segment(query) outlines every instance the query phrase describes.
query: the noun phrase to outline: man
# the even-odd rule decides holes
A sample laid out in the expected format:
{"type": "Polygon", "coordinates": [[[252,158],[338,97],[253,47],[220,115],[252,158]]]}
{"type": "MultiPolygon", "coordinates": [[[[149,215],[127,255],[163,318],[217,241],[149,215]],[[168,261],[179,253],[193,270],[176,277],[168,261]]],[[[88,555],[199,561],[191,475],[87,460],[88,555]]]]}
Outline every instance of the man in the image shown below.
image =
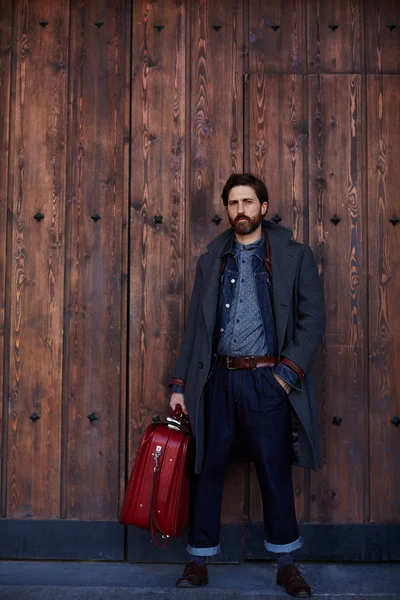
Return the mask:
{"type": "Polygon", "coordinates": [[[193,480],[188,552],[191,558],[177,583],[178,587],[196,587],[208,583],[206,557],[219,553],[220,514],[225,469],[235,440],[239,434],[244,440],[248,457],[255,465],[262,494],[266,549],[277,556],[277,582],[295,597],[311,597],[311,589],[295,566],[292,552],[302,546],[295,513],[290,463],[317,470],[319,466],[319,444],[313,371],[313,360],[325,328],[325,314],[322,288],[311,248],[292,240],[290,231],[270,221],[263,220],[268,211],[268,193],[265,184],[252,174],[232,174],[224,186],[222,196],[231,228],[214,239],[199,258],[185,332],[175,370],[170,383],[172,409],[179,403],[189,416],[196,445],[195,472],[193,480]]]}

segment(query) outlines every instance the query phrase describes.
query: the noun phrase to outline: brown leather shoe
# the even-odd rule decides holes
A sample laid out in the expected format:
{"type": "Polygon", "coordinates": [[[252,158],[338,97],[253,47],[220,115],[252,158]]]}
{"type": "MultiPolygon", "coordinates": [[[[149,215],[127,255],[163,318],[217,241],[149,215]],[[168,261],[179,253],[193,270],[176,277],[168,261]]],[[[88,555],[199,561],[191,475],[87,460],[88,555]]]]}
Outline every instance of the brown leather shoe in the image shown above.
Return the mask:
{"type": "Polygon", "coordinates": [[[183,575],[176,581],[176,586],[184,588],[199,587],[208,584],[208,577],[207,566],[202,567],[195,562],[189,562],[185,567],[183,575]]]}
{"type": "Polygon", "coordinates": [[[285,588],[288,594],[300,598],[309,598],[312,596],[310,587],[301,575],[295,565],[290,564],[278,569],[277,576],[277,584],[285,588]]]}

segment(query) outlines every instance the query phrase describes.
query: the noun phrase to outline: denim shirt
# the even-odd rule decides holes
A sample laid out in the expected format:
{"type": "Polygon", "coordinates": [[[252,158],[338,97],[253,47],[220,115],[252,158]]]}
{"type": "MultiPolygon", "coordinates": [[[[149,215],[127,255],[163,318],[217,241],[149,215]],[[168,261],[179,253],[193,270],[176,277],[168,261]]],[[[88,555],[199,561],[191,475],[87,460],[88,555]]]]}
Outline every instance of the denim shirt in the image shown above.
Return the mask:
{"type": "Polygon", "coordinates": [[[214,329],[213,352],[218,354],[241,355],[255,354],[260,355],[277,355],[277,343],[272,308],[272,289],[270,277],[264,266],[265,248],[265,238],[263,237],[255,244],[250,245],[246,248],[233,239],[229,246],[220,257],[226,257],[226,266],[220,278],[220,290],[215,331],[214,329]],[[243,327],[243,318],[239,324],[235,322],[242,311],[244,306],[254,318],[254,331],[249,327],[243,327]],[[242,353],[228,351],[230,347],[238,346],[243,349],[242,353]],[[251,261],[251,267],[247,268],[240,264],[240,260],[251,261]],[[234,330],[239,343],[231,338],[234,330]],[[250,334],[250,339],[243,340],[243,335],[250,334]],[[253,281],[246,280],[245,276],[253,277],[253,281]],[[256,347],[257,352],[250,351],[256,347]],[[237,304],[243,299],[242,305],[237,304]],[[248,293],[246,298],[246,289],[248,293]]]}
{"type": "MultiPolygon", "coordinates": [[[[271,278],[266,269],[264,261],[266,250],[265,236],[263,236],[261,242],[251,257],[254,277],[256,284],[257,296],[263,324],[264,334],[269,356],[277,356],[278,348],[273,307],[272,284],[271,278]]],[[[239,273],[237,262],[237,249],[234,235],[231,242],[221,255],[221,259],[226,256],[226,266],[220,277],[220,284],[218,306],[213,339],[213,359],[211,363],[210,374],[214,367],[219,343],[231,317],[231,312],[225,308],[228,304],[231,308],[235,303],[234,294],[238,288],[236,284],[239,273]]],[[[298,374],[287,365],[280,363],[271,370],[294,388],[301,391],[301,383],[298,374]]],[[[171,392],[184,393],[184,387],[174,383],[171,387],[171,392]]]]}

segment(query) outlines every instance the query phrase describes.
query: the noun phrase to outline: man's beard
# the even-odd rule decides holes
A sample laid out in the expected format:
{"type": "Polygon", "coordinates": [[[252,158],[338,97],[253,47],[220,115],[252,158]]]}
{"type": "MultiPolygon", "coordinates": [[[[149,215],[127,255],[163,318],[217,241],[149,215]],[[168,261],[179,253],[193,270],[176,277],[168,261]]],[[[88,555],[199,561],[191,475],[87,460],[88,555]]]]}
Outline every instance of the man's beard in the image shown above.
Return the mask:
{"type": "Polygon", "coordinates": [[[260,213],[256,216],[252,218],[248,217],[245,215],[239,215],[234,219],[229,217],[229,221],[231,225],[234,230],[235,234],[242,235],[248,235],[254,232],[259,226],[262,222],[263,216],[260,209],[260,213]],[[242,218],[244,220],[238,220],[242,218]]]}

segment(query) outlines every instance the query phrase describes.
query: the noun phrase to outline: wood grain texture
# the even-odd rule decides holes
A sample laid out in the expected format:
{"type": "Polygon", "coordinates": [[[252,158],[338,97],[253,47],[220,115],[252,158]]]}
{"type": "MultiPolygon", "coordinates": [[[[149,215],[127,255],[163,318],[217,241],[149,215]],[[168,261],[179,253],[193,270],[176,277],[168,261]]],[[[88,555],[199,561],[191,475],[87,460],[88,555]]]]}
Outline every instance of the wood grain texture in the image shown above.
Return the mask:
{"type": "Polygon", "coordinates": [[[311,474],[311,520],[324,523],[362,523],[364,518],[364,455],[367,450],[364,439],[366,391],[365,373],[367,366],[364,348],[366,297],[366,283],[365,244],[363,232],[363,222],[361,172],[361,89],[359,76],[327,76],[310,76],[309,95],[310,148],[309,153],[310,233],[310,242],[315,251],[320,274],[324,281],[327,315],[327,326],[318,366],[318,374],[320,381],[320,423],[322,450],[322,471],[311,474]],[[342,418],[340,426],[332,424],[334,416],[342,418]],[[342,220],[336,226],[329,220],[336,216],[342,220]]]}
{"type": "MultiPolygon", "coordinates": [[[[224,185],[231,173],[241,172],[243,167],[242,132],[242,122],[243,102],[242,85],[243,37],[241,27],[243,7],[241,2],[228,2],[224,5],[203,0],[195,0],[192,5],[191,40],[192,65],[191,82],[191,120],[192,124],[191,141],[190,187],[191,251],[192,257],[196,257],[203,252],[208,242],[222,231],[229,225],[220,196],[224,185]],[[217,214],[224,219],[219,225],[215,225],[211,220],[217,214]],[[219,31],[215,31],[212,26],[217,23],[224,25],[219,31]]],[[[195,260],[190,266],[193,281],[195,267],[195,260]]]]}
{"type": "Polygon", "coordinates": [[[71,32],[68,191],[68,226],[67,291],[65,329],[66,339],[66,360],[64,366],[65,421],[63,425],[65,463],[63,498],[63,517],[97,520],[114,520],[118,518],[120,405],[121,333],[122,220],[124,196],[123,172],[124,96],[125,58],[124,49],[125,3],[119,0],[86,3],[76,0],[71,3],[71,32]],[[92,423],[87,417],[93,411],[98,419],[92,423]],[[100,218],[96,223],[91,217],[97,213],[100,218]],[[100,28],[94,24],[99,21],[104,22],[100,28]]]}
{"type": "Polygon", "coordinates": [[[400,292],[399,261],[400,227],[391,225],[389,219],[396,215],[400,218],[400,207],[398,203],[400,151],[400,76],[369,76],[367,81],[369,114],[368,131],[369,246],[370,350],[370,472],[371,520],[376,523],[400,523],[400,485],[398,475],[398,462],[400,442],[400,431],[391,422],[394,417],[400,417],[400,399],[398,391],[400,386],[399,364],[400,350],[400,317],[398,302],[400,292]]]}
{"type": "Polygon", "coordinates": [[[280,224],[293,230],[294,239],[304,241],[303,224],[303,152],[306,145],[308,133],[303,111],[303,77],[296,75],[265,75],[263,58],[258,52],[251,55],[252,70],[258,73],[251,76],[250,91],[250,170],[266,182],[270,200],[267,217],[272,218],[277,212],[282,220],[280,224]]]}
{"type": "Polygon", "coordinates": [[[10,355],[8,447],[8,481],[7,516],[11,518],[59,518],[61,423],[62,335],[62,315],[64,288],[64,233],[67,70],[68,3],[64,0],[56,0],[50,4],[42,0],[27,0],[18,6],[16,22],[16,83],[14,116],[11,132],[15,151],[11,157],[13,212],[11,294],[9,351],[10,355]],[[41,417],[34,424],[29,417],[35,410],[41,417]],[[39,211],[45,216],[40,223],[32,217],[39,211]],[[44,29],[38,23],[44,16],[49,23],[44,29]]]}
{"type": "MultiPolygon", "coordinates": [[[[191,41],[192,70],[191,75],[191,124],[190,189],[190,254],[192,258],[186,272],[191,274],[190,283],[192,283],[195,267],[195,258],[204,251],[208,242],[230,225],[220,196],[224,185],[231,173],[243,171],[243,62],[245,51],[242,26],[243,0],[217,3],[206,0],[194,0],[192,4],[191,41]],[[217,213],[223,221],[216,226],[211,220],[217,213]],[[212,26],[216,24],[223,25],[217,32],[212,26]]],[[[242,521],[245,508],[245,493],[247,465],[242,461],[235,461],[228,467],[223,495],[222,522],[242,521]]],[[[192,285],[186,288],[187,306],[192,285]]]]}
{"type": "Polygon", "coordinates": [[[186,5],[178,0],[169,0],[163,3],[137,2],[133,10],[133,28],[132,85],[132,139],[131,154],[132,168],[131,191],[130,316],[129,347],[129,419],[128,462],[130,471],[136,456],[141,436],[151,417],[158,412],[168,415],[168,385],[171,371],[176,360],[179,347],[179,334],[183,325],[183,300],[185,189],[185,57],[186,5]],[[153,218],[158,215],[162,217],[162,223],[157,224],[153,218]],[[162,25],[164,29],[157,31],[155,25],[162,25]]]}
{"type": "Polygon", "coordinates": [[[367,0],[365,6],[366,53],[366,67],[367,73],[400,73],[400,5],[398,0],[367,0]]]}
{"type": "MultiPolygon", "coordinates": [[[[0,7],[0,388],[3,399],[3,392],[5,358],[6,302],[6,282],[8,282],[6,247],[7,233],[9,149],[10,103],[11,55],[12,4],[6,0],[0,0],[0,7]]],[[[7,458],[6,449],[6,436],[3,436],[3,426],[5,431],[8,423],[3,421],[3,400],[0,407],[0,481],[6,481],[6,475],[5,471],[7,458]]],[[[2,488],[2,496],[0,500],[0,515],[4,516],[5,486],[0,484],[2,488]]],[[[7,420],[7,405],[6,403],[4,415],[7,420]]]]}
{"type": "MultiPolygon", "coordinates": [[[[301,0],[272,0],[253,0],[249,3],[250,9],[250,25],[248,42],[251,53],[263,54],[263,68],[265,73],[302,73],[305,62],[305,43],[304,28],[305,24],[304,13],[304,6],[301,0]]],[[[252,69],[256,66],[253,62],[251,74],[258,73],[252,69]]]]}
{"type": "MultiPolygon", "coordinates": [[[[303,195],[303,158],[304,148],[307,144],[307,124],[304,117],[303,102],[303,77],[298,75],[267,75],[265,63],[268,50],[261,47],[250,52],[251,77],[250,86],[250,169],[265,181],[269,191],[270,205],[268,211],[268,219],[278,214],[282,225],[291,229],[295,240],[304,241],[304,222],[303,217],[305,210],[303,195]]],[[[258,481],[253,467],[250,478],[250,521],[262,521],[261,498],[258,481]]],[[[304,471],[297,469],[293,469],[293,482],[295,493],[296,510],[299,521],[304,521],[304,471]]]]}
{"type": "Polygon", "coordinates": [[[361,35],[360,0],[333,0],[329,2],[322,0],[308,0],[307,4],[308,12],[307,40],[308,56],[308,73],[361,73],[361,35]],[[337,26],[337,30],[330,29],[329,25],[337,26]]]}
{"type": "Polygon", "coordinates": [[[127,451],[128,397],[129,391],[128,382],[129,362],[130,358],[129,351],[129,337],[128,332],[129,322],[128,318],[129,308],[129,240],[130,230],[129,226],[130,172],[131,137],[131,82],[132,30],[132,4],[130,0],[126,0],[124,13],[125,29],[125,36],[124,53],[125,57],[124,88],[123,102],[124,102],[123,170],[122,215],[121,262],[121,325],[120,344],[121,350],[120,383],[120,410],[119,419],[120,425],[118,438],[119,448],[119,500],[118,511],[119,513],[124,499],[127,480],[127,451]]]}

